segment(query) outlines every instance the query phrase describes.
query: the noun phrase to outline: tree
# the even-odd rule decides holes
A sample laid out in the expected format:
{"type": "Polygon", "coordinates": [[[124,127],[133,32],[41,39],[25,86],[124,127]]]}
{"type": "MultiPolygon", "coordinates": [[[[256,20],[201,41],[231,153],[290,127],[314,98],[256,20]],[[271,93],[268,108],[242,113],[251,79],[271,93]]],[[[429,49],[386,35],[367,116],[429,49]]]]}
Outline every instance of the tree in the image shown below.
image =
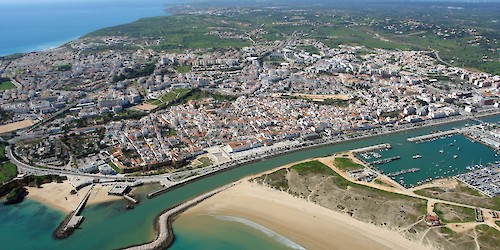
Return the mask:
{"type": "Polygon", "coordinates": [[[13,112],[9,111],[6,111],[0,107],[0,124],[3,124],[9,121],[13,116],[13,112]]]}

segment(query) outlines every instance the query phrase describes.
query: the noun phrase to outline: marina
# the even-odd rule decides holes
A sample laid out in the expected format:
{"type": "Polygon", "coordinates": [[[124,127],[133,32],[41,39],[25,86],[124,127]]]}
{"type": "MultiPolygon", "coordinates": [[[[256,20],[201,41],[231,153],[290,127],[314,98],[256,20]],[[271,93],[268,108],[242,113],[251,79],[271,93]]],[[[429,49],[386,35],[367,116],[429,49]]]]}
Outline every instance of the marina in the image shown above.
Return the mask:
{"type": "Polygon", "coordinates": [[[476,169],[475,165],[470,162],[494,163],[497,159],[498,155],[490,148],[480,143],[474,141],[458,132],[462,128],[456,129],[455,128],[441,133],[433,133],[421,136],[409,137],[406,142],[394,143],[392,148],[375,151],[360,153],[356,154],[357,157],[368,164],[379,172],[384,173],[405,187],[412,187],[423,184],[436,179],[451,177],[476,169]]]}

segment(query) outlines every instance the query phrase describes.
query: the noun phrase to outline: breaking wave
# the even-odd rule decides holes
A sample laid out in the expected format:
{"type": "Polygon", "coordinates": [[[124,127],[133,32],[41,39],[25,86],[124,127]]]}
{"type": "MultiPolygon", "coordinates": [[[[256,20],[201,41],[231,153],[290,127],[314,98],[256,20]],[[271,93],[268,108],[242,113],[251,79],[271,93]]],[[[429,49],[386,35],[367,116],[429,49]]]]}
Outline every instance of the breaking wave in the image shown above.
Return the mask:
{"type": "Polygon", "coordinates": [[[278,242],[293,249],[296,249],[305,250],[305,248],[283,236],[261,225],[251,221],[241,218],[230,216],[224,216],[218,215],[213,217],[220,220],[227,221],[237,222],[243,224],[259,231],[263,233],[267,236],[274,239],[278,242]]]}

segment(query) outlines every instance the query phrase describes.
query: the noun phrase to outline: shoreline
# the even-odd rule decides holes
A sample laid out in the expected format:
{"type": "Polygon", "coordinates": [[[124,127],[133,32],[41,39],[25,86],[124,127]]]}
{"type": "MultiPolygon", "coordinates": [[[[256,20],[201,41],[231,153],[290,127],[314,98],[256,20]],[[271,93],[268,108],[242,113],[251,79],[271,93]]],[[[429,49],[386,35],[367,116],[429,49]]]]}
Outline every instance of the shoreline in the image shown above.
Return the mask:
{"type": "Polygon", "coordinates": [[[274,189],[250,182],[247,177],[238,184],[209,198],[181,214],[178,218],[209,215],[214,216],[222,215],[227,216],[233,216],[251,221],[267,228],[294,242],[307,249],[388,249],[431,249],[431,248],[409,240],[394,231],[357,220],[345,214],[334,211],[274,189]]]}
{"type": "MultiPolygon", "coordinates": [[[[83,197],[91,187],[87,186],[81,189],[74,195],[69,193],[74,189],[68,181],[64,181],[63,183],[55,183],[55,182],[44,184],[40,188],[32,187],[26,187],[28,191],[27,199],[36,201],[51,208],[59,211],[68,214],[75,210],[83,197]]],[[[112,186],[97,185],[93,189],[90,194],[87,204],[87,206],[111,201],[115,201],[123,199],[121,196],[108,195],[107,193],[111,188],[112,186]]]]}

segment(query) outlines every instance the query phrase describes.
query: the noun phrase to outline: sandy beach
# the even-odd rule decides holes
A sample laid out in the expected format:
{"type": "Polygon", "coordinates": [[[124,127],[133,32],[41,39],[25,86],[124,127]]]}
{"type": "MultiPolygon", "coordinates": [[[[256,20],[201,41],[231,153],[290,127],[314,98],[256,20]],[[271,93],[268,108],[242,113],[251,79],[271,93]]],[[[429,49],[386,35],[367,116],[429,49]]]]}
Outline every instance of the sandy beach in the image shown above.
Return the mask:
{"type": "MultiPolygon", "coordinates": [[[[90,186],[85,187],[79,190],[77,194],[71,195],[70,191],[74,189],[68,181],[64,181],[63,183],[51,183],[43,184],[41,188],[31,187],[27,187],[28,193],[27,198],[40,202],[50,207],[61,211],[65,213],[69,213],[76,209],[81,200],[89,190],[90,186]]],[[[103,186],[99,185],[95,185],[91,192],[87,205],[95,204],[110,201],[124,199],[119,196],[108,195],[108,191],[112,188],[112,185],[103,186]]]]}
{"type": "Polygon", "coordinates": [[[359,221],[345,214],[330,210],[310,202],[270,188],[243,180],[241,183],[206,200],[185,212],[180,216],[213,215],[228,215],[243,218],[255,222],[272,230],[308,249],[429,249],[429,248],[407,239],[396,232],[359,221]]]}

